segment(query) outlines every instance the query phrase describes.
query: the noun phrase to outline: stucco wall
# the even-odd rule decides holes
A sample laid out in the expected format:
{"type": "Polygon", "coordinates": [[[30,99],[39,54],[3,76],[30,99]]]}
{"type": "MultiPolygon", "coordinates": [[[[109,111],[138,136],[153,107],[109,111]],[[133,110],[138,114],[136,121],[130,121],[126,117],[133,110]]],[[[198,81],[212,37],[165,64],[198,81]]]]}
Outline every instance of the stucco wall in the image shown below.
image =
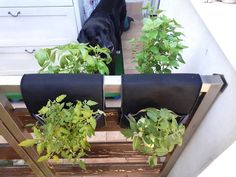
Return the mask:
{"type": "Polygon", "coordinates": [[[202,75],[217,73],[224,74],[225,77],[229,85],[225,91],[220,95],[210,110],[202,123],[183,152],[175,165],[169,175],[169,177],[195,177],[210,164],[209,163],[213,160],[235,141],[236,137],[236,117],[234,112],[235,108],[236,94],[236,73],[206,27],[202,20],[196,12],[189,0],[162,0],[160,8],[165,10],[167,15],[174,18],[181,23],[184,28],[186,44],[190,47],[186,50],[185,48],[184,57],[187,63],[178,70],[176,72],[198,73],[202,75]]]}

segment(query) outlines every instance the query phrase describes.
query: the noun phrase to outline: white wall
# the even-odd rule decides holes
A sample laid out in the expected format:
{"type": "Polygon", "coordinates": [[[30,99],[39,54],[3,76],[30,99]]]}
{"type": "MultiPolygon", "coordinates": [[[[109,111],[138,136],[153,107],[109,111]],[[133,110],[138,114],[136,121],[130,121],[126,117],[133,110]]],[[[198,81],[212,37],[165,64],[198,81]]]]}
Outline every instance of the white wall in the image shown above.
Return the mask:
{"type": "Polygon", "coordinates": [[[211,109],[185,149],[170,173],[168,177],[196,177],[218,156],[236,140],[236,118],[235,113],[236,105],[235,107],[236,97],[236,73],[215,41],[196,12],[189,0],[162,0],[160,8],[166,10],[167,15],[174,18],[181,23],[184,28],[186,43],[190,48],[185,49],[184,56],[186,63],[177,72],[199,73],[199,74],[204,75],[216,73],[224,74],[229,85],[225,91],[221,94],[211,109]]]}

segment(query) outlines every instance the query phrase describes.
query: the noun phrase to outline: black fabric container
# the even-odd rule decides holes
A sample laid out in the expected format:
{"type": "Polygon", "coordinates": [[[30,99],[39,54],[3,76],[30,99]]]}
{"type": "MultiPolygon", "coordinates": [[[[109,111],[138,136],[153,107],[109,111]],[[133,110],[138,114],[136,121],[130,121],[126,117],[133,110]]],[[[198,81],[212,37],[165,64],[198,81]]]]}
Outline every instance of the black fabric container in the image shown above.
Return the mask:
{"type": "Polygon", "coordinates": [[[169,109],[173,111],[177,114],[183,116],[188,115],[191,111],[200,93],[202,82],[200,76],[197,74],[133,74],[129,75],[122,75],[122,102],[121,111],[122,115],[120,121],[120,126],[124,128],[128,127],[129,123],[126,116],[130,113],[133,114],[137,113],[140,110],[149,107],[161,108],[165,108],[169,109]]]}
{"type": "MultiPolygon", "coordinates": [[[[67,102],[71,102],[75,103],[78,100],[82,101],[85,100],[92,100],[98,103],[98,104],[90,108],[96,111],[97,109],[104,110],[104,105],[103,82],[103,76],[98,74],[25,74],[21,81],[21,90],[23,98],[28,110],[32,115],[34,117],[42,124],[45,123],[40,119],[36,115],[41,108],[45,105],[49,99],[53,100],[60,95],[64,94],[68,95],[67,96],[64,101],[67,102]]],[[[105,125],[105,120],[104,116],[96,117],[97,123],[97,127],[101,127],[105,125]]]]}

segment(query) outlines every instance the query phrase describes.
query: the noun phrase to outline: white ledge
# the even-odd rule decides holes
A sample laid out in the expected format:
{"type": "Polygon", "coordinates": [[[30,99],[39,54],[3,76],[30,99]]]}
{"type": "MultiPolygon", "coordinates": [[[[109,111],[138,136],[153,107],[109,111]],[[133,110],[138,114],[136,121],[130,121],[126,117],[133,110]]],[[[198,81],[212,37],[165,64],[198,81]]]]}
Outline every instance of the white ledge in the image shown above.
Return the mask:
{"type": "Polygon", "coordinates": [[[203,0],[191,0],[192,3],[194,7],[212,35],[216,41],[235,70],[236,72],[236,50],[235,46],[236,38],[236,25],[235,21],[236,15],[236,4],[229,4],[218,2],[208,3],[204,3],[203,0]]]}

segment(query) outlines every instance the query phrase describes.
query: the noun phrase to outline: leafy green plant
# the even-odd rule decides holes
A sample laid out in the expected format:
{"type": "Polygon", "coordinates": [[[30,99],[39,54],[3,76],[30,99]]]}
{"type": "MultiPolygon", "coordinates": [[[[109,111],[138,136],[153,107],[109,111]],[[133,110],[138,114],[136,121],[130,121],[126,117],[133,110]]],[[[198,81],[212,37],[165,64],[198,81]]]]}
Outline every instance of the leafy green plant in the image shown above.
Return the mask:
{"type": "Polygon", "coordinates": [[[91,74],[92,73],[109,74],[109,70],[107,66],[112,60],[108,49],[106,48],[102,48],[98,46],[93,47],[86,44],[80,43],[71,43],[59,46],[51,48],[40,49],[36,51],[35,56],[41,68],[39,72],[42,73],[76,73],[74,74],[81,73],[87,73],[91,74]]]}
{"type": "Polygon", "coordinates": [[[131,39],[131,41],[133,44],[133,51],[135,54],[135,60],[134,60],[137,64],[137,70],[142,73],[171,73],[171,70],[178,68],[180,63],[185,63],[182,57],[181,53],[184,48],[187,48],[182,43],[182,39],[183,33],[177,30],[182,26],[177,23],[175,19],[171,19],[164,15],[163,15],[161,10],[158,10],[156,13],[149,3],[144,9],[147,11],[147,15],[143,21],[143,26],[141,31],[141,35],[138,40],[131,39]]]}
{"type": "Polygon", "coordinates": [[[137,114],[133,115],[128,115],[128,119],[130,124],[130,128],[122,131],[122,134],[127,138],[131,138],[133,141],[133,149],[145,154],[149,155],[148,164],[152,167],[156,166],[158,162],[158,156],[163,156],[170,152],[174,149],[175,145],[182,145],[182,138],[185,131],[185,127],[181,124],[177,123],[176,119],[178,116],[173,112],[167,109],[148,108],[138,112],[137,114]],[[141,117],[137,122],[135,118],[137,116],[141,117]]]}
{"type": "Polygon", "coordinates": [[[38,159],[38,163],[49,159],[53,159],[58,162],[60,157],[67,159],[75,163],[79,163],[80,167],[85,170],[85,164],[80,158],[86,155],[86,151],[90,151],[90,145],[87,140],[87,138],[95,134],[96,122],[95,116],[99,116],[104,113],[98,109],[95,113],[89,106],[93,106],[97,104],[96,102],[90,100],[82,102],[78,100],[76,104],[62,102],[66,95],[61,95],[53,101],[49,100],[46,106],[43,106],[39,111],[39,116],[45,120],[45,125],[41,126],[37,125],[33,127],[34,139],[28,139],[20,143],[19,146],[28,147],[36,145],[37,152],[42,156],[38,159]]]}

